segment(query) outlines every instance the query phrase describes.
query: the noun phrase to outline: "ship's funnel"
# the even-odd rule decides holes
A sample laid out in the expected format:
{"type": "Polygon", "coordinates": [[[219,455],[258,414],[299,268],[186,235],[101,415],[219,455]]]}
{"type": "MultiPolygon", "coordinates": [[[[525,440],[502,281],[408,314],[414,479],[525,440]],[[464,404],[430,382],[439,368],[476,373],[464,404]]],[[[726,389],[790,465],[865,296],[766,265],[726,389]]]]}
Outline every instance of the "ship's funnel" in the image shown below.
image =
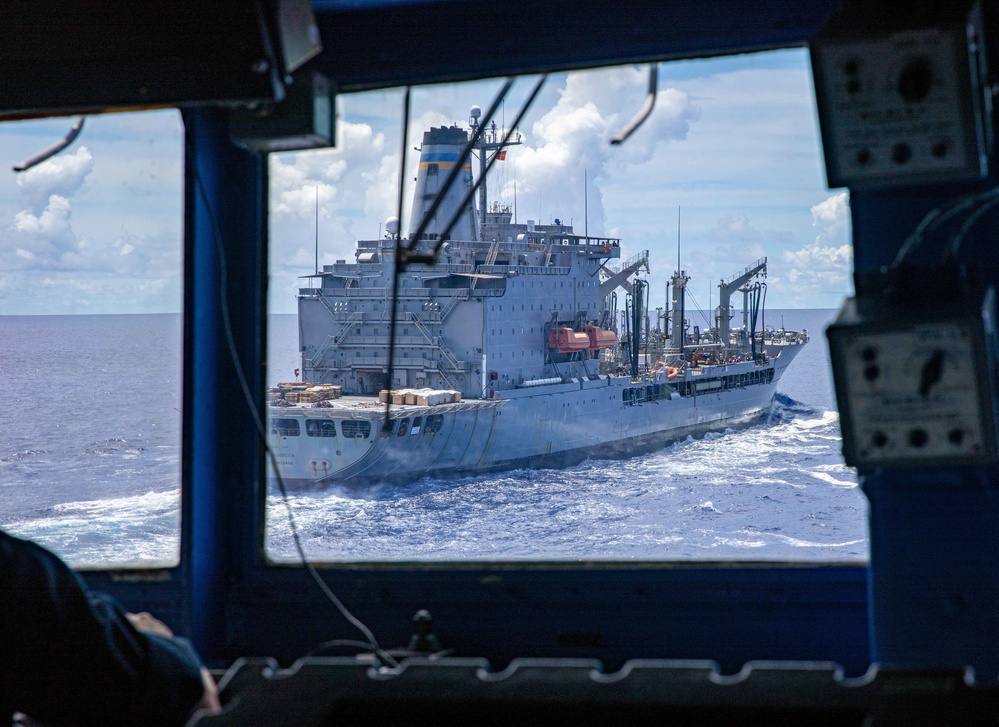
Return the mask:
{"type": "MultiPolygon", "coordinates": [[[[415,192],[413,202],[409,235],[412,239],[425,215],[429,210],[448,176],[457,163],[462,150],[468,141],[468,134],[464,129],[454,126],[431,129],[424,133],[415,192]]],[[[451,187],[424,232],[424,238],[436,240],[459,210],[461,202],[473,184],[470,158],[465,161],[458,178],[451,187]]],[[[470,201],[465,209],[461,211],[449,234],[449,239],[464,240],[477,240],[478,222],[474,204],[470,201]]]]}

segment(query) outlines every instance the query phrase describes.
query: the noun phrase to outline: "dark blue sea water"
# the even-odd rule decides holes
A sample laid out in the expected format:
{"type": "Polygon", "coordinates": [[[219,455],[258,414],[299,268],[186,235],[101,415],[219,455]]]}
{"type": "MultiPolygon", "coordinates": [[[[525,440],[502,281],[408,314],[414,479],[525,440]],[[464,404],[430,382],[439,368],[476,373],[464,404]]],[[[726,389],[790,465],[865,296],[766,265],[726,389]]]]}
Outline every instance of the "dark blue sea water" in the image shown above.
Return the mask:
{"type": "MultiPolygon", "coordinates": [[[[861,560],[867,557],[866,504],[852,471],[843,466],[823,328],[833,311],[768,311],[767,322],[809,329],[814,339],[783,376],[773,411],[754,426],[672,444],[661,452],[628,460],[592,460],[567,470],[519,470],[498,475],[450,480],[425,479],[410,485],[292,495],[292,503],[309,557],[319,559],[433,560],[466,559],[672,560],[677,559],[804,560],[861,560]]],[[[77,564],[176,561],[179,544],[180,380],[180,317],[176,316],[115,316],[0,317],[0,394],[5,414],[0,421],[0,527],[42,541],[77,564]]],[[[293,379],[297,353],[295,316],[271,316],[270,381],[293,379]]],[[[275,492],[268,500],[268,551],[277,559],[294,558],[286,511],[275,492]]]]}
{"type": "Polygon", "coordinates": [[[0,316],[0,400],[4,409],[0,422],[0,528],[43,542],[77,564],[141,561],[151,563],[176,561],[179,547],[179,503],[181,364],[180,355],[181,323],[179,315],[113,316],[0,316]]]}

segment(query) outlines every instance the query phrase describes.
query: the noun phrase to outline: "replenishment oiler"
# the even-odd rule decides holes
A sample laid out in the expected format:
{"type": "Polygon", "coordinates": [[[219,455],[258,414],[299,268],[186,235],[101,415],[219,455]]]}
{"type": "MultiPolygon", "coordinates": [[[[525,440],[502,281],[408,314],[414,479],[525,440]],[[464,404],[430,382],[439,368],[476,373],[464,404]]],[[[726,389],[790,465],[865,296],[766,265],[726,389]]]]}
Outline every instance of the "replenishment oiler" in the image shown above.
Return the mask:
{"type": "MultiPolygon", "coordinates": [[[[302,380],[273,387],[270,394],[271,443],[286,486],[295,489],[414,480],[424,476],[445,477],[525,467],[565,467],[589,458],[629,456],[657,449],[674,440],[755,420],[770,408],[780,376],[808,340],[808,334],[763,327],[759,312],[766,271],[765,257],[720,284],[713,325],[703,332],[687,322],[684,296],[689,277],[680,269],[671,276],[671,309],[650,323],[646,280],[633,276],[649,264],[644,252],[622,263],[619,239],[578,234],[562,221],[515,223],[509,208],[486,204],[485,184],[479,189],[479,206],[461,204],[473,182],[471,161],[463,162],[458,183],[444,193],[436,213],[416,242],[417,250],[437,248],[443,229],[455,214],[459,218],[433,264],[408,267],[398,281],[392,380],[388,382],[393,279],[399,222],[389,219],[383,239],[358,241],[353,263],[340,260],[316,272],[313,287],[301,289],[298,300],[302,380]],[[731,296],[742,292],[742,327],[732,328],[731,296]]],[[[470,137],[466,128],[436,127],[424,133],[408,240],[412,238],[470,137]]],[[[502,154],[518,140],[501,139],[495,128],[482,130],[474,149],[483,175],[491,155],[502,154]]],[[[476,132],[480,113],[473,107],[469,126],[476,132]]]]}

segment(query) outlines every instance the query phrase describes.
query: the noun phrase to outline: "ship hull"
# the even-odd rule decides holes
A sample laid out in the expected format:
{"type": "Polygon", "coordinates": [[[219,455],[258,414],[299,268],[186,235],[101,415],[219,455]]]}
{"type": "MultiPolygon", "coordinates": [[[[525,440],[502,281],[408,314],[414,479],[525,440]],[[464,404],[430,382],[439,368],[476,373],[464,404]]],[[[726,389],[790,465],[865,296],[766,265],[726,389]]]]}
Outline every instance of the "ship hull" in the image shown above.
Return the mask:
{"type": "MultiPolygon", "coordinates": [[[[413,481],[426,476],[438,478],[465,476],[521,468],[563,468],[590,458],[620,458],[650,452],[688,436],[753,423],[770,409],[781,373],[801,347],[786,347],[772,360],[772,377],[765,382],[679,396],[674,386],[657,384],[637,385],[626,377],[607,376],[536,388],[497,392],[495,398],[434,407],[395,407],[390,409],[390,430],[385,430],[385,409],[339,411],[318,409],[272,412],[272,417],[341,420],[336,437],[309,437],[304,422],[296,436],[271,436],[285,486],[294,490],[413,481]],[[342,437],[342,421],[368,421],[368,436],[342,437]]],[[[721,367],[703,378],[705,386],[752,366],[721,367]]],[[[687,379],[697,385],[696,376],[687,379]]]]}

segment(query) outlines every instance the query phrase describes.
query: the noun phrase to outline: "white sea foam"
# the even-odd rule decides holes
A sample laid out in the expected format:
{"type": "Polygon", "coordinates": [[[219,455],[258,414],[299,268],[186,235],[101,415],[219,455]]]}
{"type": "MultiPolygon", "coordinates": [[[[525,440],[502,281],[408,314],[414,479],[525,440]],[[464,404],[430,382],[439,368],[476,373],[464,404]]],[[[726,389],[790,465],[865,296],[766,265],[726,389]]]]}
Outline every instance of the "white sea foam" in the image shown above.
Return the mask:
{"type": "Polygon", "coordinates": [[[794,537],[778,533],[767,533],[766,537],[786,544],[795,548],[841,548],[859,544],[865,542],[865,538],[860,538],[844,541],[836,542],[812,541],[794,537]]]}
{"type": "Polygon", "coordinates": [[[812,471],[808,473],[813,477],[824,482],[831,484],[837,487],[852,488],[857,487],[858,483],[854,481],[839,479],[824,471],[818,470],[820,471],[812,471]]]}
{"type": "Polygon", "coordinates": [[[115,498],[59,503],[51,506],[46,514],[38,514],[4,523],[4,529],[16,535],[41,542],[76,565],[101,564],[172,564],[177,562],[180,546],[179,519],[179,490],[166,490],[115,498]]]}

